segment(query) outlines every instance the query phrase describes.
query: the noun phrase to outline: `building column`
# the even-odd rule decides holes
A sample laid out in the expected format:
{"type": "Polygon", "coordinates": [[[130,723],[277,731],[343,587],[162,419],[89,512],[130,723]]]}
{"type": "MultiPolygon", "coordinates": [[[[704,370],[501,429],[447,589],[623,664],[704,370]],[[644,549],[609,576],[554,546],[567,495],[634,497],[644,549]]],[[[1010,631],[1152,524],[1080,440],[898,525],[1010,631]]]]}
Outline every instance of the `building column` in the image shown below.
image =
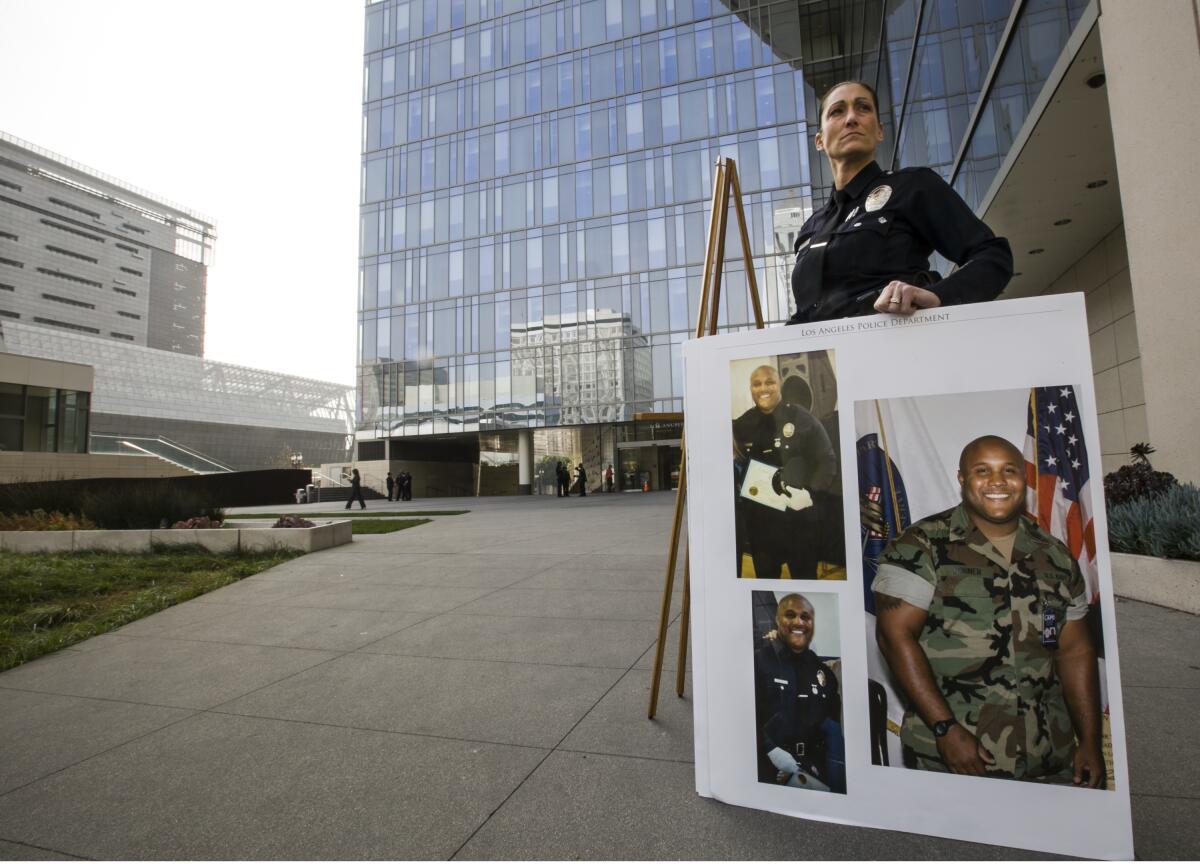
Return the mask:
{"type": "Polygon", "coordinates": [[[533,460],[533,453],[532,430],[527,429],[518,431],[518,494],[525,495],[532,494],[533,460]]]}
{"type": "Polygon", "coordinates": [[[1196,201],[1200,199],[1200,164],[1195,151],[1200,135],[1200,113],[1182,109],[1178,98],[1200,79],[1200,49],[1192,2],[1166,0],[1148,14],[1145,3],[1104,2],[1099,22],[1139,346],[1148,438],[1157,451],[1152,461],[1156,469],[1172,472],[1182,481],[1200,482],[1200,449],[1195,446],[1196,429],[1200,426],[1200,352],[1194,351],[1196,325],[1200,318],[1200,297],[1195,278],[1196,201]]]}

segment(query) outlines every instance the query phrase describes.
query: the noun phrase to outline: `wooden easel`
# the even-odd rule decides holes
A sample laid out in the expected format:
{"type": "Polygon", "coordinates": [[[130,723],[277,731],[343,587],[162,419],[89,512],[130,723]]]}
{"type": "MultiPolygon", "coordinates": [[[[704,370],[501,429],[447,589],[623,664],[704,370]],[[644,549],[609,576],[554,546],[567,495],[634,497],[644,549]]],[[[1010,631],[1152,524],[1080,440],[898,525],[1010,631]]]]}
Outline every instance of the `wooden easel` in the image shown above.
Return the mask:
{"type": "MultiPolygon", "coordinates": [[[[711,215],[703,275],[703,284],[695,338],[716,334],[721,291],[728,212],[731,197],[738,224],[748,286],[756,327],[761,330],[764,325],[758,292],[740,186],[734,159],[719,156],[715,168],[711,215]]],[[[670,609],[686,494],[686,445],[681,435],[682,454],[666,570],[648,713],[650,720],[656,715],[670,609]]],[[[685,552],[683,579],[683,595],[676,681],[676,695],[682,697],[684,693],[690,608],[690,552],[685,552]]],[[[635,420],[681,422],[684,416],[681,412],[635,414],[635,420]]]]}

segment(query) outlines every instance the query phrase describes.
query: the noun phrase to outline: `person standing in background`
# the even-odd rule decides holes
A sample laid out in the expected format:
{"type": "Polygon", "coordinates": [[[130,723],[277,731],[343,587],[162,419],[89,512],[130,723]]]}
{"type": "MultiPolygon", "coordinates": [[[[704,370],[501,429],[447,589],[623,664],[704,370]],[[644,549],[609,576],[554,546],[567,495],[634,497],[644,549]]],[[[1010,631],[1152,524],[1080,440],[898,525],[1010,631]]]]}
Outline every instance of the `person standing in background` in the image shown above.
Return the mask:
{"type": "Polygon", "coordinates": [[[361,486],[361,479],[359,471],[356,468],[352,470],[350,492],[350,496],[347,501],[345,509],[350,511],[352,503],[356,500],[360,503],[360,508],[365,511],[366,507],[361,486]]]}

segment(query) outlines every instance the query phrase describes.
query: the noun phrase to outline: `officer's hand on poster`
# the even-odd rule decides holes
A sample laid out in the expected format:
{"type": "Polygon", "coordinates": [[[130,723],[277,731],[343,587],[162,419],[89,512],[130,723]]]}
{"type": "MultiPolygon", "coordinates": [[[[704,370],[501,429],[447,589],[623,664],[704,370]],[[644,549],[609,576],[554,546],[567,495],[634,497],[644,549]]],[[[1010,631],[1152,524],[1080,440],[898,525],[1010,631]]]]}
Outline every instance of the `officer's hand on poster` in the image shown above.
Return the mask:
{"type": "Polygon", "coordinates": [[[941,305],[941,299],[932,291],[897,280],[893,280],[884,287],[873,305],[875,312],[910,315],[921,309],[934,308],[941,305]]]}
{"type": "Polygon", "coordinates": [[[946,734],[937,740],[938,751],[952,773],[978,776],[985,776],[987,766],[995,765],[995,759],[972,734],[956,722],[946,734]]]}

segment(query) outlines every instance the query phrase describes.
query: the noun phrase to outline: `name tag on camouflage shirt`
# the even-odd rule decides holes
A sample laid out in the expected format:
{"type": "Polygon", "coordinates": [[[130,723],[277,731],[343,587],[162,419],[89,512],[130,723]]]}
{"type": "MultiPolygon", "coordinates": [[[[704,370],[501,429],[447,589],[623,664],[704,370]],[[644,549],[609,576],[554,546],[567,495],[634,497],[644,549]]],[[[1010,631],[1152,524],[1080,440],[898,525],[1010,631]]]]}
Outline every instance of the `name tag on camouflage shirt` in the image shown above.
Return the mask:
{"type": "Polygon", "coordinates": [[[1042,642],[1044,646],[1051,647],[1057,647],[1058,643],[1060,620],[1059,610],[1055,608],[1043,608],[1042,617],[1042,642]]]}

